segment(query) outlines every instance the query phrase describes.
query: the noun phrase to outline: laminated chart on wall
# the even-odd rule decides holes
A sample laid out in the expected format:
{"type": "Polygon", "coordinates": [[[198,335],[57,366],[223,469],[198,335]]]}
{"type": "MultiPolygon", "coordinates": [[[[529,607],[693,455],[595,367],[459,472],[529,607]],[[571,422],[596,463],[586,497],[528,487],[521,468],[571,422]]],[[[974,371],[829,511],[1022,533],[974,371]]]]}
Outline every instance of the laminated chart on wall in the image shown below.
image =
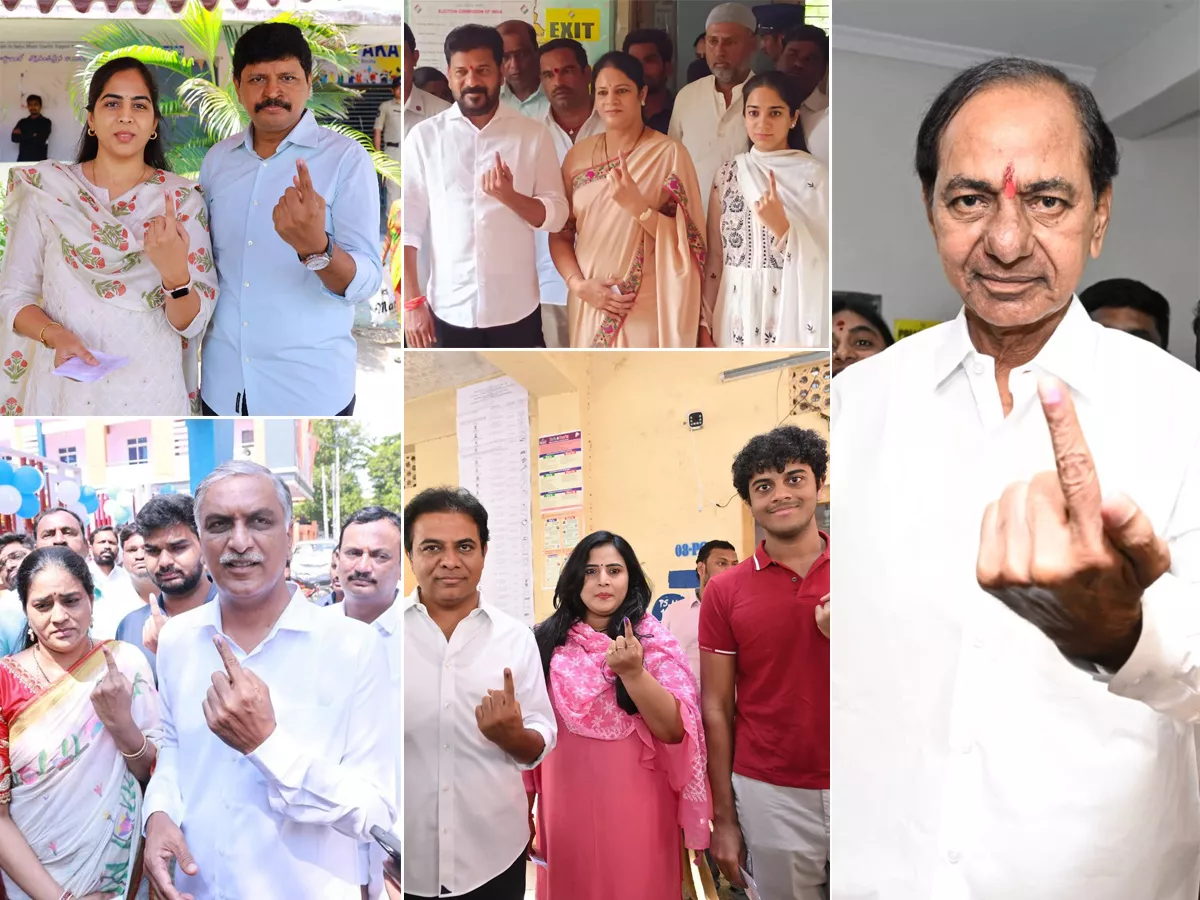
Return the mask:
{"type": "Polygon", "coordinates": [[[583,501],[584,491],[582,434],[580,430],[538,437],[538,490],[543,532],[543,588],[550,589],[556,585],[558,576],[570,553],[583,535],[583,501]]]}
{"type": "Polygon", "coordinates": [[[480,589],[486,600],[531,627],[534,623],[533,596],[534,586],[532,530],[531,519],[529,402],[527,390],[506,376],[457,389],[457,423],[459,484],[478,497],[489,513],[489,546],[480,589]]]}

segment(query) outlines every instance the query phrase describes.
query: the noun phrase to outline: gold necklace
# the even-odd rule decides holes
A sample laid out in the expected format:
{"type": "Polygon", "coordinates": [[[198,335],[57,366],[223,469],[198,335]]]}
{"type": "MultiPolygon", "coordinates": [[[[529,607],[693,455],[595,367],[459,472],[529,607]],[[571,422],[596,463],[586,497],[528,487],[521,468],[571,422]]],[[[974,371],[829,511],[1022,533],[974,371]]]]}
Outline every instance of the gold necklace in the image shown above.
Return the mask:
{"type": "MultiPolygon", "coordinates": [[[[52,683],[46,674],[38,659],[38,652],[41,644],[34,644],[32,657],[36,667],[43,681],[48,685],[52,683]]],[[[90,636],[88,639],[88,647],[89,653],[93,648],[93,640],[90,636]]]]}

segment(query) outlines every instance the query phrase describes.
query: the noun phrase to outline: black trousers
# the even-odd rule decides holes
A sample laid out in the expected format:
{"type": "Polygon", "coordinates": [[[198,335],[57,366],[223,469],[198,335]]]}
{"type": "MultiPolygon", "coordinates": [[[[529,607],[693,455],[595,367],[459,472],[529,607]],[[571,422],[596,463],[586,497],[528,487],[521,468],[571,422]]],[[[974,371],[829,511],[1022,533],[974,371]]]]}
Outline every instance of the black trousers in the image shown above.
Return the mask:
{"type": "MultiPolygon", "coordinates": [[[[465,894],[455,895],[454,900],[523,900],[526,892],[526,856],[523,852],[510,868],[481,886],[465,894]]],[[[405,892],[405,900],[433,900],[425,897],[405,892]]]]}
{"type": "Polygon", "coordinates": [[[540,307],[538,305],[530,315],[514,323],[486,328],[465,328],[448,324],[434,316],[436,347],[446,349],[529,348],[545,348],[540,307]]]}
{"type": "MultiPolygon", "coordinates": [[[[356,396],[354,396],[347,407],[340,412],[334,414],[338,417],[345,417],[352,416],[356,402],[356,396]]],[[[252,414],[248,410],[245,395],[242,395],[241,403],[241,407],[234,415],[248,416],[252,414]]],[[[202,400],[201,403],[203,416],[210,417],[220,417],[217,413],[202,400]]]]}

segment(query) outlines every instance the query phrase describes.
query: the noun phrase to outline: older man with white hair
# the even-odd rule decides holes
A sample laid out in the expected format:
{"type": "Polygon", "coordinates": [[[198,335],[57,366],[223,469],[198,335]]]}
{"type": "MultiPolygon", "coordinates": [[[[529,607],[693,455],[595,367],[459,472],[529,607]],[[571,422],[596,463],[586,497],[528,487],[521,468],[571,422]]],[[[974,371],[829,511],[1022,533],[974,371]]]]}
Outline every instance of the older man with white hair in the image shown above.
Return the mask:
{"type": "Polygon", "coordinates": [[[735,3],[723,3],[713,8],[706,20],[706,57],[712,74],[686,85],[677,95],[667,135],[684,144],[693,160],[701,190],[703,204],[707,215],[707,202],[716,173],[724,163],[749,149],[749,141],[743,118],[743,87],[753,75],[751,60],[758,45],[756,18],[750,9],[735,3]]]}
{"type": "Polygon", "coordinates": [[[264,466],[234,459],[217,467],[196,490],[196,518],[204,561],[218,589],[217,600],[168,620],[159,637],[158,672],[165,738],[145,799],[145,866],[153,886],[164,900],[307,897],[335,900],[361,900],[358,845],[371,839],[371,826],[396,820],[394,746],[400,737],[400,724],[379,711],[394,708],[387,658],[375,629],[350,617],[329,617],[290,589],[285,580],[292,520],[291,499],[287,486],[264,466]]]}

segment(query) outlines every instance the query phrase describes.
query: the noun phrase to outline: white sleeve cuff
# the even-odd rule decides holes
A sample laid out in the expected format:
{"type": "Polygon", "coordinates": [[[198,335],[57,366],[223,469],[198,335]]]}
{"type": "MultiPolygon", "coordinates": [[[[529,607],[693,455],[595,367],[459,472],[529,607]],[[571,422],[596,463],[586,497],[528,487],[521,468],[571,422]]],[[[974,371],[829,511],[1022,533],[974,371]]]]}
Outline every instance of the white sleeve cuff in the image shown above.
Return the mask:
{"type": "Polygon", "coordinates": [[[552,748],[553,744],[550,732],[546,726],[540,722],[526,720],[523,725],[528,729],[536,731],[543,737],[544,745],[542,751],[534,761],[528,764],[517,763],[518,769],[522,771],[530,771],[538,767],[542,762],[547,754],[552,748]]]}
{"type": "Polygon", "coordinates": [[[285,785],[294,786],[300,783],[307,768],[307,762],[303,754],[295,743],[277,726],[271,735],[257,748],[245,757],[253,764],[275,785],[285,785]]]}
{"type": "Polygon", "coordinates": [[[1123,667],[1109,681],[1109,692],[1145,703],[1159,712],[1185,723],[1194,724],[1200,719],[1200,586],[1166,573],[1145,592],[1142,601],[1142,632],[1133,653],[1123,667]]]}

